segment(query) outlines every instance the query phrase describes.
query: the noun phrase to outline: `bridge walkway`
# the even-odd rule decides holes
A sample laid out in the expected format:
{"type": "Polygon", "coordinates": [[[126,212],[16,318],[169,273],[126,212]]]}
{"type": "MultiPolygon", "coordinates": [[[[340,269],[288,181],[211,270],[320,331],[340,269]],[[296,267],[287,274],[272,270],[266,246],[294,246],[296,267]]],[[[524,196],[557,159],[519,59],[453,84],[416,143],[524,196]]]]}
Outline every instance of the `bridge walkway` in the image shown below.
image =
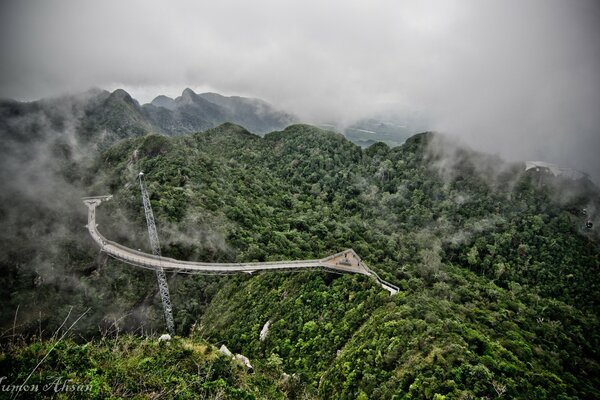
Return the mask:
{"type": "Polygon", "coordinates": [[[370,276],[376,280],[380,286],[389,291],[392,295],[398,292],[399,288],[381,279],[376,273],[366,266],[354,250],[349,249],[321,259],[289,261],[235,263],[210,263],[185,261],[164,257],[157,256],[132,249],[107,239],[98,231],[96,220],[96,207],[113,196],[97,196],[82,198],[88,209],[88,221],[87,228],[92,238],[100,247],[102,251],[112,257],[135,266],[153,269],[161,268],[166,271],[176,271],[188,273],[220,273],[224,274],[241,272],[250,273],[262,270],[282,270],[320,268],[324,268],[338,272],[349,273],[356,273],[370,276]]]}

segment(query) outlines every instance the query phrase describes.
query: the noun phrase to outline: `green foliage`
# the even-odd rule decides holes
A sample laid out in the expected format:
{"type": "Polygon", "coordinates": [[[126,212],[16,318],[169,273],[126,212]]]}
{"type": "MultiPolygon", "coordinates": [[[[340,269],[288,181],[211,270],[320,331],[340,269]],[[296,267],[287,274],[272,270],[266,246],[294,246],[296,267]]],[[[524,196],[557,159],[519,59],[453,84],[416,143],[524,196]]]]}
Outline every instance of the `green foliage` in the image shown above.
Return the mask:
{"type": "MultiPolygon", "coordinates": [[[[436,134],[420,134],[395,149],[379,144],[364,151],[337,134],[301,124],[260,138],[235,125],[227,124],[200,134],[175,138],[149,136],[126,140],[105,151],[94,167],[105,174],[96,188],[112,191],[114,199],[98,210],[101,229],[109,238],[143,249],[146,236],[136,177],[140,169],[145,172],[165,256],[204,261],[260,261],[319,258],[351,246],[375,272],[403,289],[393,298],[367,277],[315,272],[285,273],[258,273],[253,276],[211,277],[172,276],[169,281],[180,333],[222,344],[249,357],[269,377],[253,376],[252,381],[276,397],[443,399],[494,398],[600,398],[599,327],[600,249],[596,233],[581,230],[581,219],[575,210],[598,205],[597,189],[582,183],[542,182],[522,172],[522,166],[501,164],[497,160],[459,148],[451,148],[450,156],[436,147],[436,134]],[[272,322],[264,342],[258,335],[267,321],[272,322]],[[259,382],[264,378],[282,383],[276,388],[259,382]],[[132,232],[123,232],[122,225],[131,227],[132,232]]],[[[148,330],[162,325],[154,275],[112,262],[99,271],[81,274],[81,280],[100,289],[82,298],[78,293],[60,304],[84,305],[94,300],[103,308],[94,321],[123,309],[147,313],[127,323],[136,327],[144,320],[148,330]]],[[[80,243],[65,242],[65,253],[74,255],[73,265],[94,270],[93,255],[80,243]]],[[[132,371],[149,371],[160,366],[164,359],[139,355],[132,371]]],[[[13,304],[29,302],[25,291],[10,297],[13,304]]],[[[236,381],[227,381],[226,372],[222,377],[227,387],[240,388],[236,381]]],[[[26,281],[33,277],[15,274],[5,278],[26,281]]],[[[223,384],[217,379],[211,382],[211,390],[223,384]]],[[[46,294],[56,304],[56,295],[46,294]]]]}
{"type": "Polygon", "coordinates": [[[10,346],[0,355],[0,371],[4,372],[3,384],[22,384],[35,366],[38,358],[48,355],[27,381],[27,385],[38,388],[22,394],[24,398],[32,398],[93,399],[120,398],[133,396],[140,399],[159,397],[185,399],[205,398],[210,399],[224,398],[246,400],[261,398],[279,398],[283,397],[282,383],[259,371],[250,376],[241,364],[224,356],[205,342],[176,338],[168,342],[160,342],[156,339],[122,336],[117,339],[94,341],[81,345],[69,340],[57,341],[56,339],[19,346],[10,346]]]}

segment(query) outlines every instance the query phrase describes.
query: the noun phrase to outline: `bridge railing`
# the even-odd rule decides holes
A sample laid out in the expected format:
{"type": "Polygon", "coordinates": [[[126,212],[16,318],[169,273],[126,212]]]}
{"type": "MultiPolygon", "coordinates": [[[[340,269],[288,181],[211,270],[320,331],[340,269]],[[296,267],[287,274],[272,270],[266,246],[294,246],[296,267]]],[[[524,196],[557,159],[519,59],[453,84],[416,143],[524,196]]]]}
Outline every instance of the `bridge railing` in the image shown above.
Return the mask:
{"type": "Polygon", "coordinates": [[[372,276],[378,283],[387,289],[393,294],[399,291],[398,287],[380,278],[376,272],[367,267],[357,254],[351,248],[320,260],[270,261],[266,262],[230,263],[208,263],[178,260],[166,257],[162,257],[136,250],[107,239],[98,231],[95,221],[95,209],[97,204],[88,204],[88,229],[92,237],[101,247],[104,252],[127,263],[153,269],[161,268],[171,271],[198,271],[224,273],[235,272],[253,272],[257,270],[307,268],[314,268],[321,267],[332,270],[355,273],[364,273],[355,267],[346,268],[335,265],[328,261],[351,251],[353,256],[357,259],[359,267],[365,270],[364,274],[372,276]]]}

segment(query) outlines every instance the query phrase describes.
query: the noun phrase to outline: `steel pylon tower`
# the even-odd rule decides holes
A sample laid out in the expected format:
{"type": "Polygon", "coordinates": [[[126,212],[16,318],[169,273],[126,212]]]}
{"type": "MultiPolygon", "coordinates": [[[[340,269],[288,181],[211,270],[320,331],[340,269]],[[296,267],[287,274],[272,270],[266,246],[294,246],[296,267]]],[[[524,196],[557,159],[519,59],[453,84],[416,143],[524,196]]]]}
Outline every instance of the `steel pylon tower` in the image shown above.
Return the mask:
{"type": "MultiPolygon", "coordinates": [[[[152,249],[152,253],[156,256],[161,257],[161,251],[154,218],[148,194],[144,182],[144,175],[142,171],[139,174],[140,185],[147,224],[150,243],[152,249]]],[[[159,290],[161,296],[165,319],[168,332],[174,336],[175,332],[173,319],[172,308],[166,275],[162,267],[155,269],[157,277],[159,290]]]]}

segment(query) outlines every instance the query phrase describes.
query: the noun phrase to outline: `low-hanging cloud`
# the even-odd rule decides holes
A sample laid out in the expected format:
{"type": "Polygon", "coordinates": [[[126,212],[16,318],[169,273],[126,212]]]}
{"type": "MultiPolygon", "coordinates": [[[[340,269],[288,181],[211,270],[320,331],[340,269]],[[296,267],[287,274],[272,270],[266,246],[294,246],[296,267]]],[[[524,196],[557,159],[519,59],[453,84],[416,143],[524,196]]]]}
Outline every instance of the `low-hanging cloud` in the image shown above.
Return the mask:
{"type": "Polygon", "coordinates": [[[600,5],[593,0],[461,1],[260,1],[250,2],[227,0],[218,2],[188,1],[163,2],[131,1],[84,2],[75,0],[56,2],[42,1],[4,2],[1,6],[0,96],[29,99],[96,86],[107,88],[124,87],[143,103],[158,94],[177,95],[184,87],[264,98],[310,122],[328,120],[343,124],[381,111],[416,111],[426,116],[432,129],[458,136],[475,148],[496,153],[508,159],[543,159],[587,171],[599,181],[600,115],[600,5]]]}

